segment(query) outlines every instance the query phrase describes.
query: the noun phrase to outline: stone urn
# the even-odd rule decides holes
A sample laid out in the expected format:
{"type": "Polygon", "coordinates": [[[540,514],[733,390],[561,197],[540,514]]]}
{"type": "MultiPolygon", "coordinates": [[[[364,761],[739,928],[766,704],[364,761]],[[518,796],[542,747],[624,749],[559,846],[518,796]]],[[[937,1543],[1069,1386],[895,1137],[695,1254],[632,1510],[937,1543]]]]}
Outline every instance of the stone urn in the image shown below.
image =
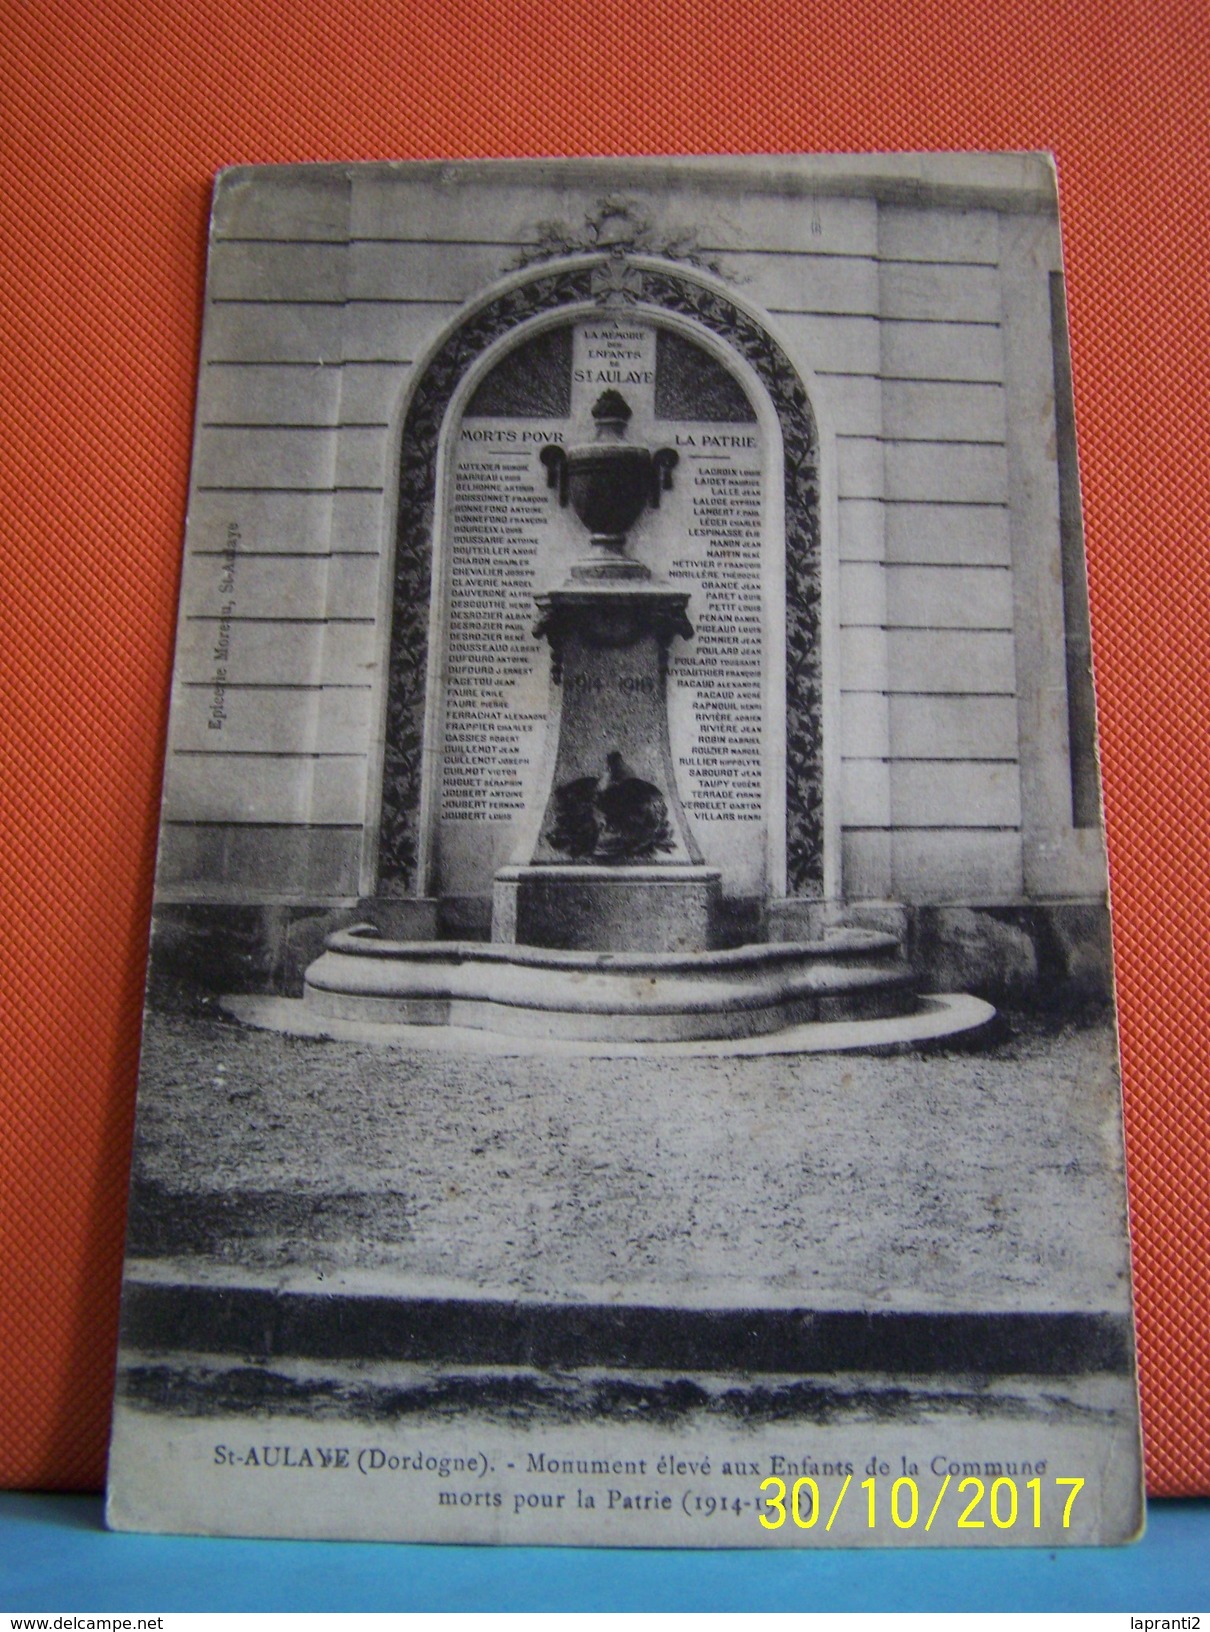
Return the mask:
{"type": "Polygon", "coordinates": [[[540,457],[547,471],[548,486],[558,486],[560,504],[570,504],[589,535],[592,557],[572,568],[573,579],[650,577],[648,569],[625,554],[626,535],[648,505],[658,509],[661,490],[671,487],[671,473],[679,458],[671,447],[654,451],[625,439],[632,412],[621,393],[612,389],[604,391],[591,410],[596,432],[595,440],[565,448],[553,445],[544,448],[540,457]]]}

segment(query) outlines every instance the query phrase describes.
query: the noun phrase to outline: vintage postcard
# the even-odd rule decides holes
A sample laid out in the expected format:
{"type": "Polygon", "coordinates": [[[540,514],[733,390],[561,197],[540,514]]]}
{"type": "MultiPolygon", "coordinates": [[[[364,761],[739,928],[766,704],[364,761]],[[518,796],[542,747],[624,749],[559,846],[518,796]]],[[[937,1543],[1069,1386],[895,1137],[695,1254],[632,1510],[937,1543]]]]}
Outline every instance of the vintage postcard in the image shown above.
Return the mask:
{"type": "Polygon", "coordinates": [[[141,1072],[108,1511],[114,1527],[253,1535],[645,1546],[978,1546],[1124,1542],[1142,1527],[1142,1491],[1119,1088],[1078,481],[1054,170],[1044,155],[860,156],[246,168],[223,172],[216,187],[141,1072]]]}

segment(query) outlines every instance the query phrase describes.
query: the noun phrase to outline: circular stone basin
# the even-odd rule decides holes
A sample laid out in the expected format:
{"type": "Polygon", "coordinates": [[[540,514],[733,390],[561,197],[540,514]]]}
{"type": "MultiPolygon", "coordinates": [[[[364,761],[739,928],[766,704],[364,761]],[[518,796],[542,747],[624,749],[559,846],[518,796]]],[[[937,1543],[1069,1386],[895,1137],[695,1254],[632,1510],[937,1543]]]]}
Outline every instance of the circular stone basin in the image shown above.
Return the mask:
{"type": "Polygon", "coordinates": [[[306,971],[305,1000],[308,1009],[330,1018],[399,1024],[465,1026],[515,1035],[539,1033],[554,1038],[645,1042],[761,1036],[803,1023],[869,1019],[911,1014],[917,1006],[915,984],[894,936],[870,930],[844,929],[812,943],[760,944],[692,954],[568,951],[481,942],[399,942],[381,939],[371,926],[357,926],[328,936],[325,953],[306,971]]]}

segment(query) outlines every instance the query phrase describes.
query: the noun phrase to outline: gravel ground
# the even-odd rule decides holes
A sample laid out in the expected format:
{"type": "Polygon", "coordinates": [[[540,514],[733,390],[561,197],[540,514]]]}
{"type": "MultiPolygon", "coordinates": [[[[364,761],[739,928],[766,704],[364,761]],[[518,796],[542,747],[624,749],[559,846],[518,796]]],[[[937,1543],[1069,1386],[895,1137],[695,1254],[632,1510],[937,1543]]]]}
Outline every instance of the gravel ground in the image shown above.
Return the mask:
{"type": "Polygon", "coordinates": [[[1102,1022],[1064,1028],[1030,1020],[987,1049],[890,1057],[620,1058],[480,1056],[287,1037],[205,1016],[149,1015],[143,1052],[131,1254],[272,1272],[375,1273],[416,1285],[552,1297],[649,1296],[667,1301],[918,1309],[1122,1309],[1129,1306],[1113,1030],[1102,1022]]]}

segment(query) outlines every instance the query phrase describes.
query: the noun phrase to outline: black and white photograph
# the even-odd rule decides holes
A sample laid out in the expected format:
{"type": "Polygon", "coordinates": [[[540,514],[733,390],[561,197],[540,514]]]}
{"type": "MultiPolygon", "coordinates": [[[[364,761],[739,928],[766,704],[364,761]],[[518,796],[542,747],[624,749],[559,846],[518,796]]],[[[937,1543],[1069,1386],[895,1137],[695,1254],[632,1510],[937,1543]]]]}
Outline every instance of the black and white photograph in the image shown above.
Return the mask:
{"type": "Polygon", "coordinates": [[[865,155],[255,166],[222,171],[215,186],[139,1087],[108,1506],[112,1527],[214,1534],[641,1547],[1087,1546],[1137,1537],[1143,1506],[1117,1044],[1076,438],[1055,169],[1046,154],[865,155]]]}

